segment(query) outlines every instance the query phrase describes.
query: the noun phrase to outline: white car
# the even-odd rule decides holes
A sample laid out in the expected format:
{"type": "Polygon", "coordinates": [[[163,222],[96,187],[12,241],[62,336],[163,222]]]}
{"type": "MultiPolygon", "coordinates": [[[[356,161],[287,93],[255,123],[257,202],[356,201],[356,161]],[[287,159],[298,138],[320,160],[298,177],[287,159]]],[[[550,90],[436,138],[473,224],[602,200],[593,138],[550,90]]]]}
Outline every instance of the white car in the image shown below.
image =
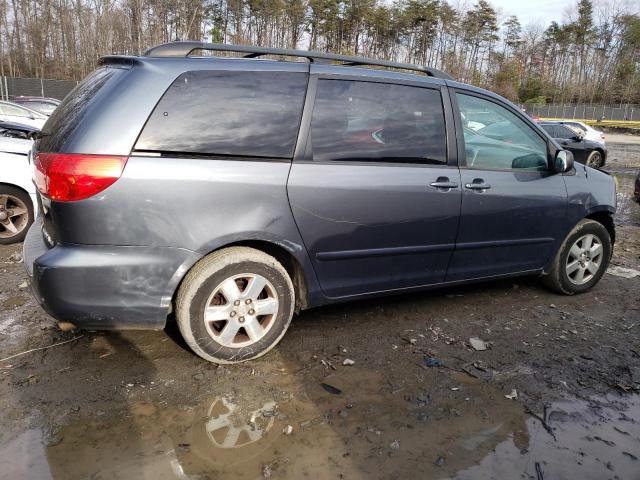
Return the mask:
{"type": "Polygon", "coordinates": [[[35,205],[37,204],[35,187],[32,180],[32,157],[33,140],[0,137],[0,182],[0,244],[8,244],[22,241],[34,219],[35,205]]]}
{"type": "Polygon", "coordinates": [[[588,140],[594,141],[605,145],[605,134],[601,131],[597,130],[586,124],[578,121],[572,120],[565,120],[558,122],[566,125],[578,129],[584,133],[584,138],[588,140]]]}
{"type": "Polygon", "coordinates": [[[10,102],[4,101],[0,101],[0,120],[35,127],[41,130],[48,117],[47,116],[26,107],[10,102]]]}

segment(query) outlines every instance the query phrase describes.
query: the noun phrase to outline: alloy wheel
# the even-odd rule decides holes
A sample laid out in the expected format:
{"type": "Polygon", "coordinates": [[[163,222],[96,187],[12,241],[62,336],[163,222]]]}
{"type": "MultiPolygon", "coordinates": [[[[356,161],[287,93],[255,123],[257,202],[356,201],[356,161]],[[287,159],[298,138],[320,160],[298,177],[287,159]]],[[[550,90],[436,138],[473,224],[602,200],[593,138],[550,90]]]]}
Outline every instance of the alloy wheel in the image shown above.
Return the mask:
{"type": "Polygon", "coordinates": [[[7,194],[0,194],[0,238],[5,238],[7,239],[15,237],[21,234],[29,224],[29,212],[25,203],[19,198],[13,195],[7,194]]]}
{"type": "Polygon", "coordinates": [[[565,269],[569,281],[576,285],[582,285],[588,283],[598,272],[602,264],[604,248],[601,241],[595,234],[585,234],[577,239],[571,248],[567,257],[565,269]]]}
{"type": "Polygon", "coordinates": [[[599,168],[601,165],[601,161],[602,157],[600,153],[596,151],[597,152],[593,152],[589,158],[587,163],[589,167],[595,168],[599,168]]]}
{"type": "Polygon", "coordinates": [[[217,343],[225,347],[238,348],[254,344],[264,337],[274,324],[279,306],[278,296],[272,284],[264,276],[246,273],[227,278],[215,288],[206,303],[203,318],[207,331],[217,343]]]}

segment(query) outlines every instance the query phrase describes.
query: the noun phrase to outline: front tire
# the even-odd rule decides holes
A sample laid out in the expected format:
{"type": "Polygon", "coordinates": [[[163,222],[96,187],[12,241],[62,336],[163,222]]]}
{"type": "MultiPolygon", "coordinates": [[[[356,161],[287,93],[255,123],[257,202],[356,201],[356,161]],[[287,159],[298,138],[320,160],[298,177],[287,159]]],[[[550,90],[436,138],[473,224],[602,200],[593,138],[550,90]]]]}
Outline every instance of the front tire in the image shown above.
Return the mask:
{"type": "Polygon", "coordinates": [[[29,228],[34,220],[34,214],[33,205],[31,199],[27,193],[20,189],[9,185],[0,185],[0,244],[10,244],[23,241],[29,228]]]}
{"type": "Polygon", "coordinates": [[[597,168],[597,169],[602,167],[604,163],[604,158],[601,152],[594,149],[588,157],[586,163],[586,165],[593,168],[597,168]]]}
{"type": "Polygon", "coordinates": [[[184,339],[195,353],[206,360],[216,363],[236,363],[257,358],[265,354],[277,344],[284,335],[292,319],[295,303],[295,296],[292,282],[286,270],[274,257],[255,249],[244,247],[229,247],[210,254],[195,265],[185,278],[178,292],[176,303],[176,318],[179,329],[184,339]]]}
{"type": "Polygon", "coordinates": [[[584,219],[578,223],[565,239],[557,253],[550,271],[543,279],[547,286],[560,293],[571,295],[588,291],[599,281],[608,267],[612,252],[612,245],[609,233],[601,223],[588,219],[584,219]]]}

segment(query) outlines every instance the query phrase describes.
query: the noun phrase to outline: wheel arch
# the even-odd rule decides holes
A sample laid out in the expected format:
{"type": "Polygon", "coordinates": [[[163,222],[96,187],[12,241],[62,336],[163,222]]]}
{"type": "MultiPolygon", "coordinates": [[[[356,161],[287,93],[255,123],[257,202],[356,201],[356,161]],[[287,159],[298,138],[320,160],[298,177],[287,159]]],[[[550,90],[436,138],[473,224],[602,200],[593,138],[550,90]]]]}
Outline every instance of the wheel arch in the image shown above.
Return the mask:
{"type": "MultiPolygon", "coordinates": [[[[13,183],[4,182],[0,182],[0,187],[6,186],[7,187],[11,187],[19,190],[23,192],[29,199],[31,203],[33,203],[31,200],[31,194],[23,187],[17,184],[13,183]]],[[[35,204],[31,206],[35,209],[35,204]]]]}
{"type": "Polygon", "coordinates": [[[593,220],[603,225],[607,230],[609,234],[611,239],[612,245],[615,244],[616,237],[615,226],[613,218],[612,213],[607,210],[599,210],[589,214],[585,218],[593,220]]]}
{"type": "Polygon", "coordinates": [[[570,223],[570,227],[566,230],[558,241],[557,246],[553,254],[543,268],[543,274],[546,275],[549,271],[557,253],[564,240],[582,220],[589,219],[597,222],[603,225],[609,233],[611,240],[613,246],[616,238],[615,225],[613,219],[613,213],[611,208],[605,205],[598,207],[592,208],[585,216],[583,212],[580,216],[574,217],[573,222],[575,223],[570,223]]]}
{"type": "Polygon", "coordinates": [[[177,294],[188,272],[197,265],[200,260],[217,251],[230,247],[247,247],[256,249],[274,257],[281,263],[291,278],[294,287],[295,297],[295,309],[296,313],[309,307],[309,281],[307,273],[299,259],[288,249],[272,241],[259,239],[248,239],[246,240],[238,240],[222,244],[206,252],[196,261],[181,272],[180,279],[173,289],[169,313],[175,310],[175,302],[177,294]]]}
{"type": "Polygon", "coordinates": [[[294,288],[296,301],[295,308],[296,313],[308,307],[308,283],[304,268],[294,254],[282,246],[270,241],[253,239],[255,240],[248,240],[238,241],[221,247],[217,250],[224,248],[235,246],[242,246],[257,249],[272,256],[281,263],[291,278],[294,288]]]}

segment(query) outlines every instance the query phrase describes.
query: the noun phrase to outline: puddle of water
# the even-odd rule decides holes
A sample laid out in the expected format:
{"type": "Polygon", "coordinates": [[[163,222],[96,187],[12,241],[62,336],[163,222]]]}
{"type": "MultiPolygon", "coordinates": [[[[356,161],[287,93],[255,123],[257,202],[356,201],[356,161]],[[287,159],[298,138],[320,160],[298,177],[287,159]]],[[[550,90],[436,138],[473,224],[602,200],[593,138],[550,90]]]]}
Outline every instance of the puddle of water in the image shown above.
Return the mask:
{"type": "Polygon", "coordinates": [[[457,474],[455,478],[460,480],[484,478],[499,479],[531,478],[596,480],[612,478],[623,479],[640,479],[640,397],[634,396],[622,401],[613,397],[588,401],[555,402],[548,411],[548,423],[552,428],[555,439],[543,427],[540,421],[530,418],[526,423],[531,439],[525,453],[509,439],[499,445],[477,465],[457,474]]]}
{"type": "Polygon", "coordinates": [[[2,304],[2,309],[5,310],[10,310],[14,309],[23,305],[29,300],[25,297],[19,296],[12,296],[5,300],[2,304]]]}
{"type": "Polygon", "coordinates": [[[49,480],[53,478],[50,471],[47,459],[45,448],[42,442],[42,433],[38,430],[34,429],[25,431],[11,442],[5,445],[0,445],[0,456],[2,468],[0,470],[0,479],[4,480],[25,479],[30,479],[49,480]]]}
{"type": "Polygon", "coordinates": [[[0,316],[0,351],[6,352],[9,347],[20,343],[23,339],[28,329],[18,319],[18,318],[11,315],[6,315],[4,314],[0,316]]]}
{"type": "Polygon", "coordinates": [[[331,394],[318,383],[297,382],[294,375],[269,376],[269,382],[234,386],[231,394],[211,397],[196,405],[172,406],[135,402],[123,416],[83,420],[60,427],[45,447],[38,431],[30,431],[0,449],[3,468],[0,478],[107,479],[111,478],[162,479],[201,479],[216,478],[255,479],[271,475],[275,478],[343,478],[358,479],[383,478],[536,478],[536,461],[550,478],[638,478],[640,449],[640,400],[634,396],[631,405],[572,402],[555,404],[549,411],[549,424],[553,427],[557,442],[541,427],[540,422],[525,414],[521,404],[507,399],[489,383],[458,375],[450,376],[451,387],[430,391],[428,386],[393,385],[379,374],[352,368],[340,370],[322,381],[342,391],[339,395],[331,394]],[[18,459],[17,467],[3,460],[18,459]]]}
{"type": "MultiPolygon", "coordinates": [[[[454,378],[456,389],[438,393],[437,403],[422,389],[410,389],[391,384],[378,374],[349,367],[322,380],[343,392],[338,395],[331,394],[318,383],[298,383],[292,375],[270,376],[267,389],[254,385],[235,386],[232,394],[212,397],[194,406],[168,406],[138,403],[129,407],[127,414],[114,418],[91,419],[62,426],[44,451],[52,479],[71,479],[80,478],[193,479],[218,478],[256,479],[272,473],[275,478],[395,478],[414,478],[416,471],[428,478],[450,474],[478,462],[492,449],[510,437],[526,447],[528,440],[522,407],[491,388],[489,384],[467,377],[454,378]],[[439,457],[447,457],[444,466],[434,464],[439,457]]],[[[19,450],[28,456],[38,456],[43,449],[19,450]]],[[[8,446],[3,455],[19,454],[18,449],[8,446]]],[[[41,439],[33,437],[32,442],[42,443],[41,439]]]]}
{"type": "Polygon", "coordinates": [[[624,172],[611,173],[617,182],[617,211],[615,217],[616,222],[620,224],[640,226],[640,205],[633,198],[635,179],[637,172],[630,173],[624,172]]]}

